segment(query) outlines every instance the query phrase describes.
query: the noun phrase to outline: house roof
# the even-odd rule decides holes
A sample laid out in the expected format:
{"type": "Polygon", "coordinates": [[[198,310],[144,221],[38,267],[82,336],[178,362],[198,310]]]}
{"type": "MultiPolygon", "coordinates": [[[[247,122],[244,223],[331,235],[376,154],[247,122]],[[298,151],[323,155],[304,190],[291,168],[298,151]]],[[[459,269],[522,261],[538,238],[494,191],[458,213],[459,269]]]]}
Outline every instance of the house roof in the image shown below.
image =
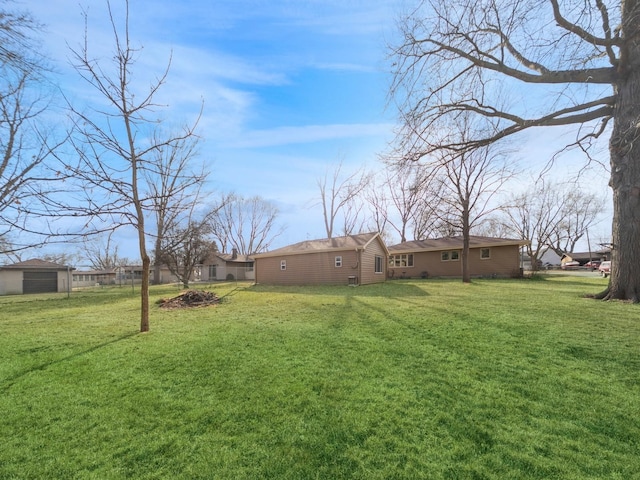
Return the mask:
{"type": "MultiPolygon", "coordinates": [[[[463,236],[455,236],[453,237],[446,237],[434,239],[429,239],[408,241],[388,247],[390,254],[405,252],[436,251],[455,249],[463,249],[463,236]]],[[[479,236],[470,236],[470,248],[484,248],[502,246],[510,246],[515,245],[520,246],[529,244],[529,240],[500,238],[479,236]]]]}
{"type": "Polygon", "coordinates": [[[13,264],[0,267],[2,269],[27,270],[69,270],[67,269],[75,270],[75,268],[39,259],[31,259],[24,261],[18,262],[13,264]]]}
{"type": "Polygon", "coordinates": [[[587,260],[596,259],[600,256],[604,256],[610,254],[610,249],[603,249],[598,251],[588,252],[582,252],[564,253],[561,258],[563,261],[564,259],[571,260],[582,260],[586,261],[587,260]]]}
{"type": "Polygon", "coordinates": [[[86,274],[97,275],[116,275],[117,271],[117,268],[109,268],[111,269],[95,270],[78,270],[74,273],[79,274],[83,274],[88,275],[86,274]]]}
{"type": "MultiPolygon", "coordinates": [[[[312,240],[308,240],[267,252],[254,255],[254,258],[260,258],[278,256],[317,253],[335,251],[358,250],[365,250],[370,243],[381,236],[378,232],[367,233],[338,237],[312,240]]],[[[380,240],[385,249],[384,242],[380,240]]]]}
{"type": "Polygon", "coordinates": [[[224,253],[215,253],[214,255],[219,258],[229,263],[242,263],[253,262],[253,256],[239,254],[238,253],[234,259],[234,254],[224,253]]]}

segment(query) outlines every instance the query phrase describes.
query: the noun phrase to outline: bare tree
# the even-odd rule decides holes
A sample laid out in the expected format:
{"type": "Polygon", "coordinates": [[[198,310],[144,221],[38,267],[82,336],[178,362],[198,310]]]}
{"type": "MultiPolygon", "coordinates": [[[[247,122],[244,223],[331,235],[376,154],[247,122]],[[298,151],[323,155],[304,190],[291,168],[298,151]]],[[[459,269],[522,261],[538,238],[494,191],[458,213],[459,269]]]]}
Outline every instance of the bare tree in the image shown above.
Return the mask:
{"type": "Polygon", "coordinates": [[[319,190],[319,203],[323,209],[323,217],[327,238],[333,238],[335,225],[340,215],[342,215],[345,236],[352,233],[354,229],[359,223],[359,214],[361,210],[358,206],[363,202],[358,198],[364,190],[370,180],[370,175],[366,174],[363,168],[345,176],[342,175],[342,162],[340,162],[330,175],[328,169],[323,178],[316,179],[319,190]]]}
{"type": "Polygon", "coordinates": [[[390,218],[389,223],[398,234],[401,242],[405,242],[409,234],[409,229],[413,230],[413,239],[424,238],[421,226],[430,215],[430,211],[435,207],[434,202],[435,197],[429,195],[431,184],[434,178],[433,172],[429,169],[411,162],[403,162],[387,169],[387,178],[386,183],[389,193],[389,197],[397,215],[390,218]]]}
{"type": "Polygon", "coordinates": [[[45,186],[56,179],[47,175],[42,167],[64,140],[54,138],[54,130],[45,124],[46,111],[52,107],[53,94],[46,75],[48,70],[45,59],[38,54],[40,44],[36,40],[36,30],[40,27],[28,13],[15,13],[0,7],[0,237],[4,237],[1,253],[15,253],[45,242],[42,231],[31,229],[28,241],[9,242],[8,231],[29,231],[30,227],[27,221],[38,193],[45,191],[45,186]],[[36,234],[41,238],[36,240],[36,234]]]}
{"type": "Polygon", "coordinates": [[[185,288],[189,288],[189,282],[193,279],[197,266],[203,263],[205,259],[217,250],[216,243],[208,238],[211,231],[211,223],[207,219],[199,221],[188,221],[186,225],[182,227],[175,223],[167,228],[163,237],[160,252],[156,252],[156,257],[160,259],[179,280],[185,288]]]}
{"type": "Polygon", "coordinates": [[[72,50],[76,71],[101,97],[102,102],[89,109],[80,109],[70,105],[74,126],[72,143],[77,161],[71,164],[68,157],[60,158],[61,168],[67,175],[68,180],[83,196],[73,197],[62,206],[67,214],[86,219],[85,231],[92,233],[111,230],[127,225],[133,227],[137,235],[142,271],[140,332],[149,331],[149,296],[150,256],[146,247],[147,233],[145,215],[153,209],[153,204],[145,195],[145,171],[153,171],[153,156],[164,147],[170,149],[194,135],[194,126],[187,126],[178,134],[161,137],[156,131],[162,120],[156,117],[159,106],[154,99],[166,79],[170,63],[164,71],[144,89],[133,81],[133,70],[140,50],[133,47],[129,31],[128,4],[125,0],[125,16],[120,27],[113,13],[111,5],[107,0],[107,9],[113,33],[114,50],[111,63],[94,59],[89,50],[88,38],[86,34],[83,45],[77,50],[72,50]]]}
{"type": "Polygon", "coordinates": [[[574,252],[577,244],[588,232],[590,228],[598,223],[598,217],[604,210],[604,200],[597,195],[592,193],[580,192],[573,183],[566,192],[563,201],[565,213],[563,220],[558,224],[551,243],[553,250],[559,255],[561,251],[566,252],[574,252]]]}
{"type": "Polygon", "coordinates": [[[509,226],[513,232],[521,238],[529,240],[531,244],[526,247],[527,253],[531,260],[532,268],[536,268],[539,260],[550,249],[560,256],[574,250],[576,244],[597,221],[597,216],[603,211],[603,201],[594,194],[584,193],[577,190],[573,184],[563,185],[558,183],[540,181],[537,185],[525,192],[512,197],[505,211],[508,217],[509,226]]]}
{"type": "Polygon", "coordinates": [[[504,206],[500,211],[493,215],[489,215],[475,226],[472,231],[475,235],[490,237],[503,238],[515,235],[519,238],[527,239],[516,232],[508,225],[508,221],[505,217],[504,212],[505,206],[504,206]]]}
{"type": "Polygon", "coordinates": [[[57,253],[49,253],[42,256],[41,257],[42,260],[54,263],[65,266],[75,266],[80,258],[80,255],[76,253],[66,252],[59,252],[57,253]]]}
{"type": "Polygon", "coordinates": [[[390,236],[387,227],[389,223],[390,208],[389,203],[389,196],[386,191],[386,185],[385,178],[372,177],[371,181],[368,186],[363,192],[363,196],[369,206],[367,214],[368,219],[367,230],[378,232],[382,235],[386,243],[390,240],[390,236]]]}
{"type": "Polygon", "coordinates": [[[276,229],[276,222],[279,211],[276,206],[259,196],[255,196],[247,199],[234,193],[227,196],[221,196],[219,203],[216,207],[212,222],[212,232],[224,253],[234,249],[240,254],[245,255],[266,251],[274,240],[283,232],[283,228],[276,229]]]}
{"type": "Polygon", "coordinates": [[[640,2],[599,0],[524,2],[513,0],[425,0],[399,23],[401,32],[400,42],[392,48],[394,78],[390,94],[397,103],[405,130],[399,135],[403,153],[410,152],[414,158],[442,150],[464,153],[534,127],[575,126],[577,134],[574,144],[588,155],[599,137],[610,133],[609,146],[614,215],[612,260],[614,266],[608,288],[597,298],[640,300],[640,230],[636,227],[640,222],[640,150],[634,148],[640,131],[637,126],[640,115],[640,44],[637,40],[640,29],[640,2]],[[447,126],[462,112],[497,122],[497,128],[467,139],[447,137],[447,126]]]}
{"type": "MultiPolygon", "coordinates": [[[[37,32],[42,29],[42,25],[34,19],[31,13],[27,11],[20,11],[16,8],[11,10],[4,7],[0,8],[0,66],[22,72],[42,72],[43,60],[38,44],[34,42],[37,32]]],[[[3,4],[12,3],[17,7],[19,2],[3,2],[3,4]]]]}
{"type": "Polygon", "coordinates": [[[96,270],[108,270],[130,263],[128,258],[119,256],[118,245],[114,245],[112,241],[113,231],[100,235],[85,239],[83,250],[84,257],[88,260],[92,268],[96,270]]]}
{"type": "Polygon", "coordinates": [[[204,169],[194,170],[191,163],[197,152],[198,138],[194,136],[178,140],[169,144],[163,144],[162,138],[157,135],[154,142],[160,146],[151,154],[152,160],[145,166],[143,173],[148,191],[147,196],[152,207],[156,229],[154,241],[154,267],[153,280],[156,284],[160,283],[160,270],[162,259],[156,254],[164,250],[162,246],[167,230],[181,223],[179,219],[196,206],[200,200],[200,190],[208,175],[204,169]]]}
{"type": "Polygon", "coordinates": [[[20,261],[20,255],[12,251],[12,247],[11,242],[7,234],[3,235],[0,235],[0,258],[6,258],[7,261],[15,262],[20,261]]]}
{"type": "MultiPolygon", "coordinates": [[[[449,156],[445,155],[436,160],[435,170],[436,174],[436,188],[432,190],[437,203],[441,209],[439,220],[450,227],[454,231],[459,231],[463,237],[462,264],[462,281],[468,284],[471,280],[468,264],[470,237],[471,230],[500,206],[491,203],[495,196],[514,173],[504,153],[496,151],[489,145],[449,156]]],[[[467,135],[471,130],[464,124],[461,128],[461,136],[467,135]]]]}

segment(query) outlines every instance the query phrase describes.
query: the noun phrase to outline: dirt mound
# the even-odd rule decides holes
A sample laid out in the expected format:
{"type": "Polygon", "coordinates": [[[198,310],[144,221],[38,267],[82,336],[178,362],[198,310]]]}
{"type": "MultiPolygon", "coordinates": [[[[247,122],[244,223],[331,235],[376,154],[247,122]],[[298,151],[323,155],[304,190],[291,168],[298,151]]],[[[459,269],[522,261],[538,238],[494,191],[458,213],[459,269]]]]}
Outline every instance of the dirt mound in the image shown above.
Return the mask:
{"type": "Polygon", "coordinates": [[[214,305],[219,303],[220,299],[212,292],[189,290],[177,296],[170,299],[162,299],[158,302],[161,308],[186,308],[206,306],[214,305]]]}

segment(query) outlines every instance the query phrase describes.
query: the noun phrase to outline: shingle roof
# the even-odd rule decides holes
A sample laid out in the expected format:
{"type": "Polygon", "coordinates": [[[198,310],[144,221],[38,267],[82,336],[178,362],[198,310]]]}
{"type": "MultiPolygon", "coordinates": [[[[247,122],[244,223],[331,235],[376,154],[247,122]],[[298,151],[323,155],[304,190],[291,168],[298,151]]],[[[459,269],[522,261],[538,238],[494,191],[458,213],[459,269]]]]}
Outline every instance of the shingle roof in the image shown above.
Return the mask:
{"type": "Polygon", "coordinates": [[[248,263],[253,262],[253,257],[248,255],[237,254],[236,258],[233,258],[233,254],[223,253],[217,253],[214,255],[227,262],[244,263],[248,263]]]}
{"type": "Polygon", "coordinates": [[[29,260],[23,261],[1,267],[3,269],[38,269],[61,270],[66,270],[71,267],[39,259],[31,259],[29,260]]]}
{"type": "Polygon", "coordinates": [[[330,238],[311,240],[307,240],[264,253],[254,255],[255,258],[283,255],[290,255],[331,251],[365,249],[369,243],[380,235],[376,232],[330,238]]]}
{"type": "MultiPolygon", "coordinates": [[[[408,241],[388,247],[390,253],[403,252],[430,251],[435,251],[451,249],[463,249],[463,236],[455,236],[453,237],[446,237],[435,239],[426,239],[422,240],[408,241]]],[[[526,245],[530,242],[526,240],[476,236],[470,236],[470,248],[482,248],[498,246],[520,245],[526,245]]]]}

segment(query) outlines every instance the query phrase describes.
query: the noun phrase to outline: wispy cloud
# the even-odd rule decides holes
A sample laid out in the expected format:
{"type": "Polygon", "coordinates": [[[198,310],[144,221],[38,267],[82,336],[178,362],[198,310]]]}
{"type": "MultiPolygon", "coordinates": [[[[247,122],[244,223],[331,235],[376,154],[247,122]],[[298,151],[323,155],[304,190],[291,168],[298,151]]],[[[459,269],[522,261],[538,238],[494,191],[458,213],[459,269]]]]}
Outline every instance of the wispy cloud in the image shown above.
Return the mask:
{"type": "Polygon", "coordinates": [[[271,129],[249,131],[232,141],[222,145],[227,148],[253,148],[270,147],[297,144],[305,144],[336,139],[376,136],[388,137],[393,128],[393,124],[381,123],[379,124],[344,124],[322,125],[290,126],[279,127],[271,129]]]}

